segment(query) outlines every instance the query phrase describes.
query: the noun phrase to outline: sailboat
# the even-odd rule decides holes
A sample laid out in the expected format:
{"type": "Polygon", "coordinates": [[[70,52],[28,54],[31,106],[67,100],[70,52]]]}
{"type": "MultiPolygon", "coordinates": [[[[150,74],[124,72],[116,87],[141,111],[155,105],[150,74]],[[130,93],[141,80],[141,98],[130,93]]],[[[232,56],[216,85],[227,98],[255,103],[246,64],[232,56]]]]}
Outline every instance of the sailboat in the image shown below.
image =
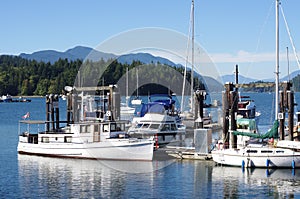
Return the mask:
{"type": "Polygon", "coordinates": [[[130,98],[128,94],[128,67],[126,70],[126,101],[125,103],[121,103],[120,111],[121,117],[121,119],[128,120],[132,120],[133,117],[135,112],[135,108],[134,107],[130,107],[129,104],[129,98],[130,98]]]}
{"type": "MultiPolygon", "coordinates": [[[[263,167],[267,168],[271,167],[284,168],[293,168],[300,167],[300,142],[296,141],[279,140],[272,143],[268,142],[250,143],[250,141],[242,146],[237,145],[237,147],[229,146],[229,148],[225,147],[222,143],[218,143],[216,148],[211,152],[213,160],[217,163],[220,164],[232,166],[253,167],[263,167]]],[[[230,136],[236,135],[253,136],[260,139],[271,138],[270,140],[277,139],[279,138],[278,133],[279,121],[278,123],[279,108],[278,110],[279,98],[279,31],[279,10],[280,0],[276,0],[276,73],[275,71],[276,76],[275,85],[276,89],[275,112],[275,121],[273,126],[266,134],[262,135],[232,131],[230,132],[230,136]]]]}
{"type": "Polygon", "coordinates": [[[138,74],[138,69],[136,66],[136,86],[137,84],[136,93],[136,98],[132,100],[131,101],[132,104],[135,105],[141,105],[142,104],[142,100],[140,98],[139,100],[139,95],[138,91],[139,87],[139,83],[138,79],[139,81],[138,74]]]}
{"type": "MultiPolygon", "coordinates": [[[[182,95],[180,107],[180,116],[184,121],[185,125],[190,127],[194,126],[194,123],[195,119],[203,121],[204,124],[209,125],[212,123],[212,119],[210,115],[207,111],[204,111],[205,116],[204,114],[201,119],[199,114],[195,114],[195,94],[194,87],[194,78],[195,56],[195,51],[194,53],[195,45],[195,34],[194,36],[195,28],[195,23],[194,25],[195,17],[195,11],[194,0],[192,0],[191,4],[190,19],[190,24],[188,37],[187,48],[187,53],[184,72],[183,76],[184,76],[183,80],[182,89],[182,95]],[[189,60],[189,53],[190,43],[191,45],[191,75],[190,80],[189,103],[188,101],[189,106],[189,110],[187,111],[184,110],[185,98],[185,90],[187,74],[187,68],[189,60]],[[191,40],[190,42],[190,38],[191,36],[191,40]]],[[[208,107],[211,105],[204,104],[204,106],[208,107]]]]}
{"type": "MultiPolygon", "coordinates": [[[[194,0],[192,0],[190,16],[191,24],[190,29],[191,27],[192,40],[191,44],[192,44],[192,53],[191,74],[191,82],[190,99],[190,103],[189,101],[190,106],[190,110],[188,113],[180,115],[185,118],[188,116],[193,118],[194,114],[193,116],[193,96],[194,92],[193,90],[194,84],[193,86],[194,70],[194,0]]],[[[187,73],[188,55],[189,54],[187,51],[187,56],[186,61],[184,73],[183,84],[182,92],[181,107],[181,111],[183,112],[184,101],[185,85],[185,84],[187,73]]],[[[189,46],[190,42],[188,38],[188,45],[187,49],[189,49],[189,46]]],[[[190,38],[190,33],[189,36],[190,38]]]]}

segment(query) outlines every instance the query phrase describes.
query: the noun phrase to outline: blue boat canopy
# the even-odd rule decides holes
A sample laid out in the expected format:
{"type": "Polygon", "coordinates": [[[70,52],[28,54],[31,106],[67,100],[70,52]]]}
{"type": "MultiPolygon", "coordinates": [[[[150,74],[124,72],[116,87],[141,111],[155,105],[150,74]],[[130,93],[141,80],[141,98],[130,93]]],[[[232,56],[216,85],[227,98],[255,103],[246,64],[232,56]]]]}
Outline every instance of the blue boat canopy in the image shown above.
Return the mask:
{"type": "Polygon", "coordinates": [[[143,103],[141,108],[140,115],[142,117],[147,113],[163,113],[167,110],[172,110],[172,109],[174,106],[176,101],[172,99],[172,97],[168,95],[157,94],[155,95],[151,95],[149,98],[150,103],[143,103]]]}

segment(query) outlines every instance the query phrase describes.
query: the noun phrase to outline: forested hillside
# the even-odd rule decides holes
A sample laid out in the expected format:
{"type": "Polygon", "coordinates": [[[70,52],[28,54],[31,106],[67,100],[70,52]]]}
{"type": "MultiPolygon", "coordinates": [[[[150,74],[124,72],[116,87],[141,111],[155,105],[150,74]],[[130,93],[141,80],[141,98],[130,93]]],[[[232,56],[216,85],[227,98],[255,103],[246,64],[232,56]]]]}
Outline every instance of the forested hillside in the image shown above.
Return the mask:
{"type": "MultiPolygon", "coordinates": [[[[101,60],[97,62],[88,61],[82,62],[82,60],[70,61],[66,59],[60,59],[54,63],[38,62],[34,60],[29,60],[16,56],[1,55],[0,58],[0,95],[4,95],[8,94],[13,95],[24,95],[28,96],[35,95],[44,95],[52,93],[62,93],[63,89],[66,85],[73,86],[79,70],[81,75],[80,84],[86,86],[103,85],[116,84],[126,72],[126,67],[130,70],[138,66],[142,65],[142,63],[138,61],[134,61],[130,64],[122,64],[116,61],[110,60],[107,61],[101,60]],[[100,71],[103,69],[102,65],[109,65],[105,71],[100,71]],[[100,77],[98,76],[103,73],[100,77]]],[[[157,78],[163,79],[170,85],[181,85],[183,80],[173,75],[170,75],[169,71],[175,70],[181,74],[183,74],[184,67],[172,67],[170,66],[163,72],[161,67],[153,67],[149,70],[140,72],[140,81],[150,77],[152,82],[158,82],[157,78]]],[[[203,88],[205,88],[198,78],[194,78],[194,85],[203,88]]],[[[129,82],[129,86],[136,88],[136,83],[135,80],[129,82]]],[[[119,86],[124,89],[126,85],[124,82],[119,86]]],[[[187,79],[190,79],[190,70],[187,74],[187,79]]],[[[131,76],[136,74],[132,72],[131,76]]],[[[154,64],[159,66],[159,63],[154,64]]],[[[132,80],[136,78],[131,77],[132,80]]]]}
{"type": "MultiPolygon", "coordinates": [[[[127,69],[131,72],[129,77],[129,88],[136,88],[136,74],[133,69],[139,66],[143,65],[140,61],[134,61],[130,64],[124,63],[123,64],[115,60],[110,60],[104,61],[103,59],[97,62],[90,61],[88,60],[84,62],[80,60],[71,61],[67,59],[60,59],[52,64],[49,62],[38,62],[34,60],[29,60],[16,56],[2,55],[0,58],[0,95],[4,95],[8,94],[16,96],[17,95],[27,96],[38,95],[43,96],[52,93],[62,93],[63,89],[66,85],[70,86],[74,85],[79,70],[80,72],[80,84],[86,86],[104,85],[117,84],[124,92],[126,84],[124,80],[124,75],[127,69]],[[104,67],[106,70],[102,71],[104,67]]],[[[162,79],[164,80],[166,88],[176,85],[181,88],[182,86],[182,75],[175,75],[171,73],[175,70],[177,74],[183,74],[184,68],[182,67],[169,66],[163,67],[156,67],[159,63],[152,64],[145,64],[144,63],[145,69],[149,65],[150,70],[140,71],[139,73],[139,77],[141,84],[139,91],[141,95],[147,95],[150,89],[154,90],[158,93],[165,92],[165,88],[154,84],[150,85],[141,85],[147,79],[154,83],[162,79]]],[[[250,84],[249,88],[244,88],[245,92],[271,92],[275,89],[272,87],[260,87],[256,85],[263,82],[259,82],[250,84]]],[[[300,75],[299,75],[292,79],[293,88],[296,92],[300,91],[300,75]]],[[[194,86],[204,90],[204,87],[202,79],[196,74],[194,80],[194,86]]],[[[190,81],[191,74],[189,70],[187,73],[187,82],[190,81]]]]}
{"type": "Polygon", "coordinates": [[[6,94],[15,95],[44,95],[48,93],[61,93],[61,92],[65,85],[73,85],[74,80],[77,74],[77,72],[82,63],[82,60],[73,61],[63,60],[61,59],[53,64],[28,60],[22,58],[17,56],[12,56],[2,55],[0,58],[0,94],[2,95],[6,94]]]}

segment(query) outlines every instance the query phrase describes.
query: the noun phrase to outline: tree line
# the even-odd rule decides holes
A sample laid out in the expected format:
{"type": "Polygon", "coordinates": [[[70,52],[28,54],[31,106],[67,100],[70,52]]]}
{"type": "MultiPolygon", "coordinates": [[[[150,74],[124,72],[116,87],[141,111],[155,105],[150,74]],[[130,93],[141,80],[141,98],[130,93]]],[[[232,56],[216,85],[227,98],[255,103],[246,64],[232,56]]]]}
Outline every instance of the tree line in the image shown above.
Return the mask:
{"type": "Polygon", "coordinates": [[[9,94],[12,95],[25,95],[29,96],[36,95],[45,95],[49,93],[61,93],[65,85],[73,85],[74,79],[77,75],[77,71],[82,64],[82,60],[70,61],[66,59],[60,59],[53,64],[42,62],[38,62],[34,60],[29,60],[22,58],[18,56],[2,55],[0,58],[0,94],[3,95],[9,94]]]}
{"type": "MultiPolygon", "coordinates": [[[[120,87],[125,91],[126,85],[124,79],[124,75],[127,70],[131,71],[138,66],[144,65],[139,61],[134,61],[130,64],[124,63],[120,63],[116,60],[102,60],[95,62],[88,60],[84,61],[79,59],[74,61],[66,59],[59,59],[54,63],[25,59],[18,56],[4,55],[0,55],[0,95],[4,95],[9,94],[15,96],[32,96],[36,95],[41,96],[52,93],[56,93],[59,94],[64,92],[64,86],[81,85],[85,86],[106,85],[120,83],[120,87]],[[123,79],[121,83],[119,79],[123,79]]],[[[174,85],[182,84],[181,75],[171,75],[165,74],[175,71],[179,74],[183,74],[184,68],[172,66],[164,67],[159,67],[161,63],[153,63],[148,65],[149,70],[139,72],[139,78],[141,82],[147,78],[150,78],[153,83],[158,82],[162,79],[168,83],[166,87],[174,85]]],[[[162,88],[154,84],[152,85],[143,85],[141,90],[139,92],[147,93],[146,89],[154,89],[158,90],[162,88]]],[[[129,77],[133,81],[129,81],[129,88],[136,88],[136,73],[132,72],[129,77]]],[[[202,89],[206,89],[200,78],[196,77],[194,80],[194,85],[202,89]]],[[[192,73],[188,70],[187,75],[187,80],[189,81],[192,73]]],[[[162,90],[161,92],[166,92],[162,90]]]]}
{"type": "MultiPolygon", "coordinates": [[[[159,63],[144,64],[139,61],[134,61],[130,64],[126,63],[121,63],[116,60],[111,59],[106,61],[102,59],[96,62],[88,60],[76,60],[60,59],[53,63],[25,59],[18,56],[4,55],[0,55],[0,95],[4,95],[9,94],[15,96],[32,96],[36,95],[41,96],[52,93],[60,94],[64,92],[64,87],[76,85],[88,86],[118,84],[123,95],[125,95],[126,84],[124,77],[127,71],[131,71],[128,78],[128,87],[134,90],[133,95],[137,94],[137,86],[136,77],[138,73],[141,85],[138,91],[140,95],[149,95],[149,90],[153,90],[157,93],[166,93],[168,89],[176,84],[180,90],[182,87],[182,76],[184,72],[184,67],[173,66],[161,67],[164,65],[159,63]],[[143,82],[147,79],[153,83],[150,85],[143,85],[143,82]],[[165,83],[164,86],[156,85],[155,82],[160,82],[162,79],[165,83]],[[133,72],[136,68],[140,68],[139,72],[133,72]],[[140,70],[143,68],[147,70],[140,70]]],[[[275,87],[262,87],[254,86],[265,82],[259,81],[257,82],[249,83],[254,85],[247,88],[243,88],[245,92],[273,92],[275,87]]],[[[200,89],[206,89],[200,76],[196,74],[194,78],[194,86],[200,89]]],[[[300,74],[291,80],[295,92],[300,92],[300,74]]],[[[187,83],[190,83],[191,75],[191,71],[187,70],[187,83]]],[[[186,88],[186,93],[190,90],[186,88]]]]}

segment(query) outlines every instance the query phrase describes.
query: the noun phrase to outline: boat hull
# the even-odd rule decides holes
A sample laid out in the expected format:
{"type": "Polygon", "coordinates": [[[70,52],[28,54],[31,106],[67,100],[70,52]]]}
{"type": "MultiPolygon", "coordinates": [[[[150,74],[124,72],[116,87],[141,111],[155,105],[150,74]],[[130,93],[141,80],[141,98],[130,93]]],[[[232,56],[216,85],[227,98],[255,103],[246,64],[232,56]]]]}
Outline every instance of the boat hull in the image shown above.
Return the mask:
{"type": "Polygon", "coordinates": [[[215,150],[211,151],[213,160],[214,161],[219,164],[231,166],[249,167],[270,168],[274,167],[281,168],[291,168],[300,167],[300,152],[296,152],[290,149],[280,148],[246,148],[242,149],[225,149],[215,150]]]}
{"type": "Polygon", "coordinates": [[[145,141],[122,139],[116,139],[110,142],[88,143],[41,143],[35,144],[33,143],[19,142],[18,147],[18,153],[22,154],[26,154],[43,156],[56,157],[73,158],[96,159],[119,160],[131,160],[152,161],[153,157],[153,141],[145,141]]]}

